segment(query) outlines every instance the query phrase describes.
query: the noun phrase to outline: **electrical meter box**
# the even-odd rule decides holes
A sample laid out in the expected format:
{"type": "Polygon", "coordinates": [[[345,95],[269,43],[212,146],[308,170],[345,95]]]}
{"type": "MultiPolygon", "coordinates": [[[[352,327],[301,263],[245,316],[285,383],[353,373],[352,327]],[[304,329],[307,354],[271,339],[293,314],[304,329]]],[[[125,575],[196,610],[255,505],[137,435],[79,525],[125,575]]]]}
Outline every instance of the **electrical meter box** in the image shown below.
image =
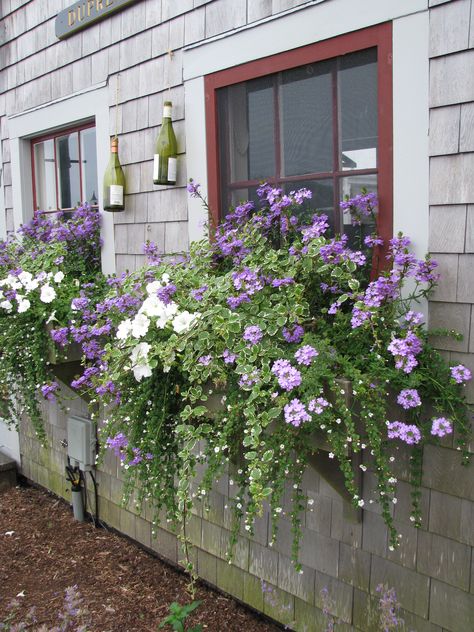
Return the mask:
{"type": "Polygon", "coordinates": [[[67,417],[67,447],[68,455],[72,465],[77,466],[83,471],[89,471],[93,469],[95,463],[96,447],[95,427],[90,419],[73,416],[67,417]]]}

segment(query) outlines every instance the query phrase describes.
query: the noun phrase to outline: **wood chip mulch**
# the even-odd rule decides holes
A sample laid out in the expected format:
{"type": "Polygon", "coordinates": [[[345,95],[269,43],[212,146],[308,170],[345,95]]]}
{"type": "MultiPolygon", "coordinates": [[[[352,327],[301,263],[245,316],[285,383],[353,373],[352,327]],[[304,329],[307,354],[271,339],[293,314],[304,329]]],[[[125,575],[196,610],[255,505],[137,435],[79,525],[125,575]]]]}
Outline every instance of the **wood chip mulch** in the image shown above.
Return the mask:
{"type": "MultiPolygon", "coordinates": [[[[186,591],[187,577],[129,541],[110,531],[95,528],[91,523],[79,523],[73,519],[71,509],[62,501],[42,490],[31,487],[15,487],[0,494],[0,625],[6,618],[10,601],[15,598],[20,602],[19,619],[34,605],[39,624],[27,628],[33,630],[42,623],[49,629],[59,624],[57,614],[62,608],[66,588],[76,584],[89,614],[87,632],[137,632],[156,631],[159,624],[167,614],[171,602],[188,603],[192,600],[186,591]]],[[[199,585],[196,598],[204,602],[186,621],[191,627],[200,623],[206,632],[276,632],[280,628],[262,619],[232,599],[199,585]]]]}

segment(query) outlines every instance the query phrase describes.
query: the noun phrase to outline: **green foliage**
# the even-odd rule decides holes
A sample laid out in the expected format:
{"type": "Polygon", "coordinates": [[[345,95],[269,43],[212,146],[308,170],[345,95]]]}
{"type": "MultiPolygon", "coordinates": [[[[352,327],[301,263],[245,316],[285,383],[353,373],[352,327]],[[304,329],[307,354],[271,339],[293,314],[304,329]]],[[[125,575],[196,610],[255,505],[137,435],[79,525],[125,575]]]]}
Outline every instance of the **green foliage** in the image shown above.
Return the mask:
{"type": "MultiPolygon", "coordinates": [[[[169,608],[170,614],[159,624],[159,629],[163,628],[167,625],[171,626],[174,631],[181,632],[185,632],[185,625],[187,617],[197,608],[201,605],[202,601],[194,601],[189,604],[181,605],[176,602],[171,603],[169,608]]],[[[190,632],[202,632],[202,625],[198,625],[187,629],[190,632]]]]}

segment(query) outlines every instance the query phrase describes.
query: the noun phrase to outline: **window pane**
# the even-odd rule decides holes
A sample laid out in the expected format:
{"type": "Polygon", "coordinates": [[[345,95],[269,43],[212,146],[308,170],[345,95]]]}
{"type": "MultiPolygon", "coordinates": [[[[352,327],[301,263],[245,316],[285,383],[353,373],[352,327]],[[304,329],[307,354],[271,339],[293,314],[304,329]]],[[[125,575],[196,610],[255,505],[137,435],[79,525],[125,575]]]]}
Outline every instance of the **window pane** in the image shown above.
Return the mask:
{"type": "Polygon", "coordinates": [[[370,49],[361,52],[341,57],[338,74],[339,94],[340,140],[340,159],[342,169],[362,169],[375,168],[377,163],[377,131],[378,127],[377,106],[377,64],[376,49],[370,49]]]}
{"type": "Polygon", "coordinates": [[[82,184],[83,190],[82,201],[86,201],[93,205],[98,203],[97,174],[96,143],[96,133],[95,128],[89,128],[80,132],[82,169],[82,184]]]}
{"type": "Polygon", "coordinates": [[[59,208],[71,208],[81,203],[80,179],[79,164],[78,137],[78,132],[56,138],[56,155],[58,179],[59,199],[59,208]]]}
{"type": "MultiPolygon", "coordinates": [[[[361,190],[364,189],[368,192],[377,192],[377,174],[369,175],[349,176],[340,179],[340,191],[341,201],[347,197],[351,198],[361,193],[361,190]]],[[[375,224],[371,218],[363,218],[361,226],[353,226],[351,222],[351,218],[349,213],[343,213],[344,233],[349,236],[349,243],[351,247],[360,248],[361,239],[375,231],[375,224]]]]}
{"type": "Polygon", "coordinates": [[[228,183],[271,177],[275,171],[273,78],[268,77],[231,86],[218,92],[219,127],[220,145],[220,163],[224,165],[222,177],[228,183]]]}
{"type": "Polygon", "coordinates": [[[55,173],[54,150],[54,140],[48,140],[34,144],[34,162],[35,180],[36,200],[37,210],[56,210],[56,184],[55,173]]]}
{"type": "Polygon", "coordinates": [[[334,234],[334,188],[332,179],[321,179],[323,180],[301,181],[288,183],[284,186],[286,192],[294,191],[303,188],[308,188],[312,193],[312,198],[305,200],[300,209],[299,217],[302,222],[309,222],[315,213],[319,214],[323,213],[327,215],[330,227],[327,234],[334,234]]]}
{"type": "Polygon", "coordinates": [[[330,61],[305,66],[282,73],[281,100],[281,119],[282,171],[283,175],[299,175],[333,171],[333,119],[331,70],[333,65],[330,61]]]}

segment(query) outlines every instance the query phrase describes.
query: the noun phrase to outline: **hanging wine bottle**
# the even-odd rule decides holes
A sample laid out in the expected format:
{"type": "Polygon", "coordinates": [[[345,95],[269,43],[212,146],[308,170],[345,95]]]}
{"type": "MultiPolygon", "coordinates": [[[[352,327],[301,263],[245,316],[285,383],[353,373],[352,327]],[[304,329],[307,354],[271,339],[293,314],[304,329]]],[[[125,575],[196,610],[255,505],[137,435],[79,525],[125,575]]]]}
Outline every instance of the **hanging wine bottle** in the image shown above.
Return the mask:
{"type": "Polygon", "coordinates": [[[124,210],[125,178],[122,168],[119,161],[118,152],[118,139],[116,136],[111,139],[110,156],[109,162],[105,172],[103,184],[104,188],[104,193],[103,197],[104,203],[104,210],[114,212],[124,210]]]}
{"type": "Polygon", "coordinates": [[[172,125],[172,119],[171,115],[172,109],[172,103],[166,100],[164,104],[162,124],[156,143],[154,158],[153,179],[154,184],[163,185],[172,185],[176,184],[177,163],[177,146],[176,139],[172,125]]]}

